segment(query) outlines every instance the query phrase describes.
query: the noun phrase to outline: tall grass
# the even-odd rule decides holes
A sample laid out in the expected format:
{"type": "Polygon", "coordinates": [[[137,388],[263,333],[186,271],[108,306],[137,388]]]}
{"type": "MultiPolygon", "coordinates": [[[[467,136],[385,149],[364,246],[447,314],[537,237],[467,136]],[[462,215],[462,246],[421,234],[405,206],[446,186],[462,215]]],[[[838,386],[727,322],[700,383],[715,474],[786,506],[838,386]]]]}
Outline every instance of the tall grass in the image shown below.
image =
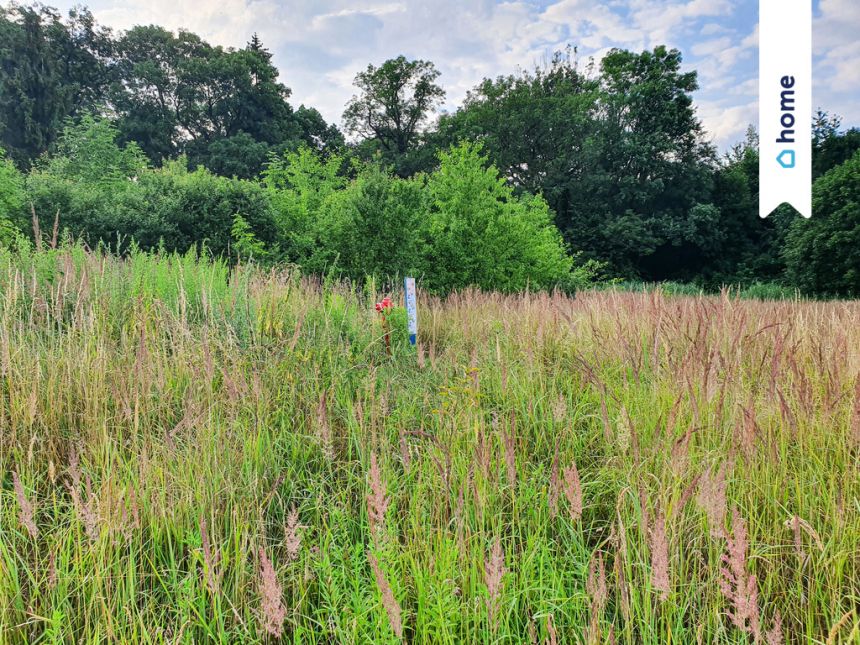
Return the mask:
{"type": "Polygon", "coordinates": [[[398,341],[388,357],[373,304],[383,294],[300,278],[290,273],[229,268],[193,257],[136,254],[124,260],[67,247],[0,257],[0,643],[121,642],[359,642],[632,643],[856,642],[860,636],[860,303],[742,301],[733,296],[670,297],[663,293],[587,292],[576,295],[462,293],[419,302],[421,346],[416,353],[398,341]]]}

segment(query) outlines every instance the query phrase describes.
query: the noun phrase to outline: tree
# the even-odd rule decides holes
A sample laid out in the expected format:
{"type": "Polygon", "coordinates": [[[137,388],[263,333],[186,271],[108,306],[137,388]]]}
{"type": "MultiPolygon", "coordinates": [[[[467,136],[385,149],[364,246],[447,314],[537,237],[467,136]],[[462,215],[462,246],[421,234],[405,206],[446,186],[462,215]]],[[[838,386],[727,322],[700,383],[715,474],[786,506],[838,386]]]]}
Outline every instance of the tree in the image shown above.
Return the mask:
{"type": "Polygon", "coordinates": [[[18,234],[18,229],[15,223],[19,218],[24,204],[25,199],[22,176],[11,161],[5,158],[5,152],[0,147],[0,246],[11,243],[18,234]]]}
{"type": "Polygon", "coordinates": [[[55,155],[42,160],[38,165],[39,170],[59,178],[106,186],[112,189],[114,185],[140,175],[147,166],[147,161],[138,144],[130,143],[123,146],[118,145],[119,132],[114,123],[107,119],[86,114],[78,121],[67,120],[57,145],[55,155]]]}
{"type": "Polygon", "coordinates": [[[598,82],[579,70],[574,50],[555,53],[549,64],[516,75],[502,76],[494,80],[486,79],[468,94],[461,109],[452,114],[441,116],[435,142],[443,149],[462,140],[481,141],[487,154],[503,175],[515,188],[535,193],[541,192],[559,216],[559,221],[565,221],[575,194],[576,179],[586,173],[590,154],[589,142],[596,130],[598,82]]]}
{"type": "Polygon", "coordinates": [[[385,61],[379,68],[369,64],[366,70],[357,74],[354,82],[360,93],[352,98],[346,107],[342,120],[347,131],[372,144],[364,149],[379,150],[385,162],[393,164],[399,175],[404,176],[409,175],[408,156],[419,146],[422,129],[430,115],[445,97],[445,91],[435,83],[440,74],[432,62],[420,60],[409,61],[403,56],[385,61]]]}
{"type": "Polygon", "coordinates": [[[532,70],[484,82],[471,92],[458,113],[440,118],[439,143],[445,146],[460,139],[484,141],[490,159],[518,191],[540,193],[555,212],[555,221],[573,251],[582,253],[584,258],[610,263],[610,272],[619,276],[657,279],[694,277],[720,249],[720,234],[710,226],[719,217],[711,205],[711,182],[714,154],[695,115],[691,94],[697,87],[695,73],[680,72],[681,57],[678,51],[661,47],[641,53],[614,50],[602,61],[598,74],[590,67],[580,71],[573,49],[555,54],[549,63],[532,70]]]}
{"type": "Polygon", "coordinates": [[[841,165],[832,169],[816,181],[813,187],[813,217],[808,219],[797,218],[792,224],[788,233],[784,250],[787,267],[787,276],[790,283],[808,293],[822,295],[839,295],[845,297],[860,297],[860,152],[856,152],[853,157],[841,165]]]}
{"type": "Polygon", "coordinates": [[[303,108],[296,114],[288,102],[290,90],[278,81],[278,72],[272,63],[270,54],[255,35],[245,48],[237,50],[211,46],[193,33],[181,31],[176,34],[156,26],[138,26],[126,33],[118,42],[120,83],[114,86],[113,101],[121,117],[120,128],[126,141],[138,141],[153,163],[157,164],[185,153],[192,167],[204,166],[224,175],[249,178],[259,174],[270,152],[297,148],[303,141],[320,148],[339,144],[337,128],[326,124],[317,111],[303,108]]]}
{"type": "Polygon", "coordinates": [[[322,273],[335,266],[344,275],[361,282],[368,276],[393,278],[415,273],[420,265],[419,251],[419,229],[426,218],[426,201],[422,185],[418,182],[392,176],[374,164],[366,164],[360,170],[357,177],[344,189],[331,193],[321,205],[319,215],[315,222],[319,244],[302,268],[311,272],[322,273]]]}
{"type": "Polygon", "coordinates": [[[528,195],[516,196],[494,166],[488,164],[479,145],[464,143],[440,154],[440,168],[427,179],[427,186],[430,202],[430,214],[423,229],[425,285],[432,290],[445,291],[472,286],[510,292],[530,287],[540,289],[562,284],[569,278],[572,262],[565,251],[560,234],[553,224],[550,209],[541,197],[528,195]]]}
{"type": "Polygon", "coordinates": [[[23,6],[13,4],[8,7],[0,7],[0,140],[13,160],[21,167],[28,167],[35,158],[50,148],[56,140],[65,119],[96,108],[104,101],[113,73],[111,62],[112,42],[109,30],[99,27],[88,9],[76,8],[70,11],[65,22],[56,11],[43,5],[23,6]]]}
{"type": "MultiPolygon", "coordinates": [[[[600,128],[596,161],[601,177],[591,184],[590,193],[597,203],[605,205],[607,218],[602,222],[589,221],[587,232],[595,244],[610,246],[610,252],[600,259],[609,259],[620,274],[650,279],[690,279],[700,271],[711,253],[719,250],[719,240],[696,234],[686,224],[693,208],[710,202],[710,182],[714,158],[714,148],[705,141],[702,127],[695,113],[691,94],[698,88],[696,72],[680,72],[681,52],[660,47],[639,53],[613,49],[601,62],[600,128]]],[[[567,228],[570,241],[578,248],[580,225],[575,217],[567,228]]],[[[584,248],[591,256],[599,247],[584,248]]]]}
{"type": "Polygon", "coordinates": [[[844,132],[840,131],[842,120],[838,115],[832,115],[825,111],[819,109],[813,119],[813,166],[812,173],[814,181],[831,169],[843,163],[852,157],[856,151],[860,149],[860,129],[854,128],[844,132]]]}
{"type": "Polygon", "coordinates": [[[340,155],[335,154],[325,157],[305,145],[279,158],[273,159],[262,175],[273,208],[280,235],[284,259],[301,264],[305,262],[322,243],[318,236],[323,233],[316,225],[324,201],[333,193],[344,188],[348,182],[341,172],[344,161],[340,155]]]}

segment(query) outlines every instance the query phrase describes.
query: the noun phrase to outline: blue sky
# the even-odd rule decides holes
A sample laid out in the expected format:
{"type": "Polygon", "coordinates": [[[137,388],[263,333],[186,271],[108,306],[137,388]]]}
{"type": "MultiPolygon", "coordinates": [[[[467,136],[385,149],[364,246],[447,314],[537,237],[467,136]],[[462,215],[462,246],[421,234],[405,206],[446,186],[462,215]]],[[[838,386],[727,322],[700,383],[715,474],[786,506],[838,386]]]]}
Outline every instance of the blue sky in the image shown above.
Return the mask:
{"type": "MultiPolygon", "coordinates": [[[[696,94],[697,108],[710,136],[722,149],[742,138],[748,124],[757,122],[757,38],[758,0],[526,0],[497,2],[490,0],[226,0],[94,0],[88,4],[101,23],[121,30],[137,24],[159,24],[172,29],[187,28],[215,44],[240,47],[256,32],[271,51],[281,72],[281,81],[293,89],[293,102],[316,106],[328,120],[339,122],[343,107],[353,93],[352,80],[358,70],[399,54],[432,60],[442,72],[440,80],[448,94],[445,109],[454,110],[468,90],[484,77],[510,73],[518,67],[531,67],[568,43],[577,46],[583,63],[590,55],[599,58],[613,46],[638,50],[664,43],[682,50],[687,67],[699,70],[701,90],[696,94]]],[[[845,126],[860,126],[860,0],[813,0],[814,89],[813,105],[841,115],[845,126]]],[[[78,1],[64,1],[51,3],[64,10],[78,1]]]]}

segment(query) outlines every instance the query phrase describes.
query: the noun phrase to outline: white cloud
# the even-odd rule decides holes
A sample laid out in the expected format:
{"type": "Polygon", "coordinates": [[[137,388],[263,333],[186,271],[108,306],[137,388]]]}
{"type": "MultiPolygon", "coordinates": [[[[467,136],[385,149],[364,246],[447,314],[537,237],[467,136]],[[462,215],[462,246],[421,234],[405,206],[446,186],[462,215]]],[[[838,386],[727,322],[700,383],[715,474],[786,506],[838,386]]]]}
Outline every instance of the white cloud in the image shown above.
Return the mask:
{"type": "MultiPolygon", "coordinates": [[[[702,89],[695,95],[703,121],[717,143],[725,147],[741,136],[748,123],[755,120],[757,24],[757,0],[506,0],[126,0],[90,0],[98,21],[120,30],[138,24],[158,24],[171,29],[187,28],[216,44],[241,48],[256,31],[273,54],[283,82],[293,89],[293,102],[316,106],[328,120],[338,122],[345,104],[353,94],[352,80],[359,70],[397,55],[433,60],[442,73],[441,82],[448,94],[444,108],[453,110],[480,80],[535,65],[569,43],[578,46],[581,60],[604,55],[612,47],[642,49],[664,44],[683,50],[686,69],[698,69],[702,89]]],[[[860,83],[860,0],[815,0],[816,104],[841,113],[847,125],[860,125],[858,90],[860,83]]],[[[80,0],[56,0],[61,7],[69,8],[80,0]]]]}

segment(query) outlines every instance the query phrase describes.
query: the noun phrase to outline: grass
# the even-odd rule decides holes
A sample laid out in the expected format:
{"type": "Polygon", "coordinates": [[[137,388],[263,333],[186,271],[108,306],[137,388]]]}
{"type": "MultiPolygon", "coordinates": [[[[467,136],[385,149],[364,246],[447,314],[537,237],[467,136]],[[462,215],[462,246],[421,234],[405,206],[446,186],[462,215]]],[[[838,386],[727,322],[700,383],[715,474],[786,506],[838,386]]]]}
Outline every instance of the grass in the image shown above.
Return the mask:
{"type": "Polygon", "coordinates": [[[663,293],[583,292],[573,299],[560,295],[463,293],[419,302],[420,349],[411,350],[396,325],[389,357],[374,304],[384,293],[244,267],[235,270],[193,257],[136,254],[124,260],[67,248],[0,255],[0,643],[129,642],[387,642],[448,643],[730,643],[761,642],[848,643],[860,640],[860,302],[746,301],[729,296],[670,297],[663,293]]]}

